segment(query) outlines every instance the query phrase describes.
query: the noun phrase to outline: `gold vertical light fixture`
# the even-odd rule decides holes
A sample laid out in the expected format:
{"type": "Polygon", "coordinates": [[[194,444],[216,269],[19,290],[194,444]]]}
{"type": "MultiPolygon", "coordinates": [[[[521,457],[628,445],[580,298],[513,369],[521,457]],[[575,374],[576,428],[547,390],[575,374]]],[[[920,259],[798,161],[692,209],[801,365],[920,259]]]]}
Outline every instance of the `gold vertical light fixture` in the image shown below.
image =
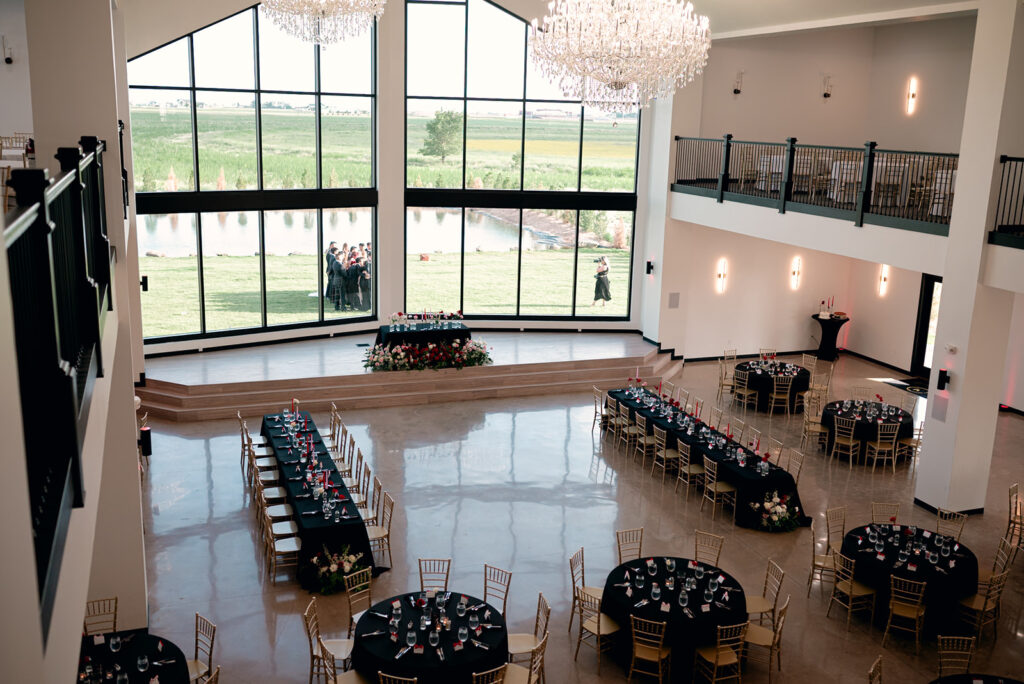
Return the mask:
{"type": "Polygon", "coordinates": [[[915,112],[918,93],[918,80],[916,76],[911,76],[908,83],[906,109],[907,115],[913,115],[915,112]]]}
{"type": "Polygon", "coordinates": [[[791,290],[796,290],[799,288],[802,268],[802,261],[800,256],[796,256],[792,258],[790,273],[790,284],[791,290]]]}
{"type": "Polygon", "coordinates": [[[882,264],[880,268],[879,275],[878,293],[880,297],[884,297],[887,293],[890,270],[889,264],[882,264]]]}
{"type": "Polygon", "coordinates": [[[716,285],[716,291],[720,294],[724,293],[726,289],[726,284],[728,272],[728,262],[725,257],[721,257],[717,262],[716,285]]]}

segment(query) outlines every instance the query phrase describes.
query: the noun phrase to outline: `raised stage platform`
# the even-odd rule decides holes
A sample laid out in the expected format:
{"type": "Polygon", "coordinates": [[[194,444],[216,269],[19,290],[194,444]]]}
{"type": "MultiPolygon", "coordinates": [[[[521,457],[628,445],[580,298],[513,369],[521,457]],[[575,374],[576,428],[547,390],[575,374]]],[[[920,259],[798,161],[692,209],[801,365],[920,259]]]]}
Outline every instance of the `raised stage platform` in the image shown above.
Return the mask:
{"type": "Polygon", "coordinates": [[[372,373],[361,366],[367,346],[373,344],[373,333],[146,359],[146,386],[135,389],[145,412],[175,421],[193,421],[230,417],[239,409],[246,418],[284,407],[293,396],[301,400],[305,409],[325,411],[333,401],[340,409],[365,408],[587,391],[595,384],[601,388],[619,386],[639,368],[642,378],[671,380],[682,369],[682,361],[674,361],[636,333],[535,333],[474,331],[474,338],[488,342],[494,363],[490,366],[434,371],[384,372],[372,373]]]}

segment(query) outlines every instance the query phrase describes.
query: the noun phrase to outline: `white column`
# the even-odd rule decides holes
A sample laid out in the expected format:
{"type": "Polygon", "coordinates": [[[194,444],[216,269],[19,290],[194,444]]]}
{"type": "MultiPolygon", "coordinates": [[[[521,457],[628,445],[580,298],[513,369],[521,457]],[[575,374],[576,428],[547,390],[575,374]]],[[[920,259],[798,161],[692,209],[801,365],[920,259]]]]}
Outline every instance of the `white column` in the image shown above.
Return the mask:
{"type": "Polygon", "coordinates": [[[668,266],[665,261],[665,232],[668,215],[668,199],[670,175],[673,99],[656,100],[642,111],[638,181],[637,233],[641,238],[635,246],[633,280],[640,296],[634,296],[634,305],[639,311],[639,319],[644,337],[659,343],[663,273],[668,266]],[[653,262],[654,270],[649,276],[645,271],[647,261],[653,262]]]}
{"type": "Polygon", "coordinates": [[[1013,302],[1012,293],[980,285],[986,236],[990,229],[998,183],[997,168],[1001,128],[1020,125],[1019,121],[1005,119],[1003,109],[1008,85],[1008,72],[1016,49],[1019,60],[1021,41],[1013,35],[1022,11],[1018,0],[989,0],[979,5],[953,209],[951,216],[941,304],[936,336],[924,440],[915,493],[916,499],[930,506],[962,511],[984,508],[1013,302]],[[937,388],[938,371],[944,367],[951,375],[951,385],[941,392],[937,388]]]}

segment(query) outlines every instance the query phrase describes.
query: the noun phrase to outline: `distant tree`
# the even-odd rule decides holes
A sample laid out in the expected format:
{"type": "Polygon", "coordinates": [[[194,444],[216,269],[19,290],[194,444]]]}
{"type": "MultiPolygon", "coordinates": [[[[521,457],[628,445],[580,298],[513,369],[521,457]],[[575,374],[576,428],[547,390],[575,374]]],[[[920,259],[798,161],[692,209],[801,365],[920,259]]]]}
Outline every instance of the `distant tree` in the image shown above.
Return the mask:
{"type": "Polygon", "coordinates": [[[143,166],[140,170],[137,180],[137,182],[142,192],[149,190],[149,186],[151,182],[148,166],[143,166]]]}
{"type": "Polygon", "coordinates": [[[216,182],[216,190],[221,191],[226,190],[227,186],[224,168],[220,167],[219,175],[216,182]]]}
{"type": "Polygon", "coordinates": [[[444,179],[441,173],[439,172],[436,177],[434,183],[434,188],[443,188],[445,184],[444,179]]]}
{"type": "Polygon", "coordinates": [[[328,187],[334,188],[339,186],[339,180],[336,171],[334,167],[332,167],[329,176],[328,187]]]}
{"type": "Polygon", "coordinates": [[[246,212],[238,212],[238,224],[241,226],[246,226],[248,220],[246,212]]]}
{"type": "Polygon", "coordinates": [[[461,140],[463,125],[463,117],[461,113],[449,111],[438,111],[433,119],[426,124],[427,136],[418,154],[429,156],[440,156],[442,165],[448,156],[457,152],[461,145],[461,140]]]}
{"type": "Polygon", "coordinates": [[[244,190],[246,187],[246,182],[240,170],[236,179],[235,185],[236,189],[240,190],[244,190]]]}
{"type": "Polygon", "coordinates": [[[308,229],[313,227],[315,222],[315,216],[314,212],[303,212],[303,223],[304,227],[308,229]]]}
{"type": "Polygon", "coordinates": [[[311,187],[311,180],[310,175],[308,169],[304,169],[300,177],[300,187],[305,188],[311,187]]]}

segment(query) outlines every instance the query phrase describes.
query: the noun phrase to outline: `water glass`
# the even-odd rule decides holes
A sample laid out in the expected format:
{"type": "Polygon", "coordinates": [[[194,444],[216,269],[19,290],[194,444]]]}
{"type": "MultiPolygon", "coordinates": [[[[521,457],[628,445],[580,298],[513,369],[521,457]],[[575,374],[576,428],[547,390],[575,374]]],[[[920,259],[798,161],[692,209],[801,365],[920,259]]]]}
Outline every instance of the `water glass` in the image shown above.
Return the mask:
{"type": "Polygon", "coordinates": [[[941,548],[941,554],[943,558],[948,558],[951,553],[951,549],[948,544],[944,544],[941,548]]]}
{"type": "Polygon", "coordinates": [[[671,558],[666,558],[665,563],[666,571],[670,574],[674,573],[676,565],[675,560],[671,558]]]}
{"type": "Polygon", "coordinates": [[[639,589],[643,589],[645,583],[645,579],[643,573],[637,573],[635,576],[635,586],[639,589]]]}
{"type": "Polygon", "coordinates": [[[880,553],[884,551],[885,547],[885,545],[883,541],[880,540],[875,543],[874,547],[876,551],[880,553]]]}
{"type": "Polygon", "coordinates": [[[474,630],[479,626],[479,617],[475,611],[469,615],[468,623],[470,628],[474,630]]]}
{"type": "Polygon", "coordinates": [[[898,553],[898,558],[901,563],[908,561],[908,554],[907,549],[901,548],[898,553]]]}
{"type": "Polygon", "coordinates": [[[688,593],[686,589],[681,590],[679,595],[678,602],[681,607],[686,607],[688,603],[688,593]]]}
{"type": "Polygon", "coordinates": [[[652,563],[647,565],[647,571],[650,576],[653,577],[657,574],[657,568],[656,564],[652,563]]]}
{"type": "Polygon", "coordinates": [[[426,630],[428,623],[428,617],[425,611],[420,617],[420,630],[422,631],[426,630]]]}
{"type": "Polygon", "coordinates": [[[129,680],[128,674],[124,671],[119,671],[116,677],[116,684],[128,684],[129,680]]]}
{"type": "Polygon", "coordinates": [[[702,565],[698,564],[695,569],[694,573],[696,580],[701,580],[704,575],[704,569],[702,565]]]}
{"type": "Polygon", "coordinates": [[[439,635],[437,631],[431,630],[428,635],[428,642],[431,647],[437,647],[439,643],[439,635]]]}
{"type": "Polygon", "coordinates": [[[122,640],[120,636],[115,634],[110,637],[108,644],[111,652],[117,653],[121,648],[122,644],[122,640]]]}
{"type": "Polygon", "coordinates": [[[144,655],[140,655],[137,659],[137,668],[139,672],[144,672],[148,670],[149,666],[149,661],[148,656],[144,655]]]}
{"type": "Polygon", "coordinates": [[[939,557],[938,553],[929,552],[928,557],[928,561],[933,565],[937,564],[939,557]]]}
{"type": "Polygon", "coordinates": [[[660,600],[661,596],[661,591],[660,587],[658,583],[653,583],[651,590],[651,596],[652,600],[656,601],[660,600]]]}
{"type": "Polygon", "coordinates": [[[415,646],[417,640],[417,636],[415,631],[411,629],[407,631],[406,638],[406,642],[408,646],[415,646]]]}
{"type": "Polygon", "coordinates": [[[392,617],[395,621],[399,621],[402,616],[402,611],[400,606],[393,606],[392,611],[392,617]]]}
{"type": "Polygon", "coordinates": [[[717,578],[712,578],[709,583],[709,588],[712,592],[716,592],[719,587],[719,583],[717,578]]]}
{"type": "Polygon", "coordinates": [[[456,613],[459,618],[464,617],[466,613],[466,604],[462,602],[459,602],[456,607],[456,613]]]}
{"type": "Polygon", "coordinates": [[[710,588],[706,588],[704,594],[704,603],[710,603],[713,599],[713,594],[710,588]]]}
{"type": "Polygon", "coordinates": [[[458,636],[459,640],[463,642],[467,640],[468,636],[468,630],[466,626],[460,626],[458,630],[458,636]]]}

